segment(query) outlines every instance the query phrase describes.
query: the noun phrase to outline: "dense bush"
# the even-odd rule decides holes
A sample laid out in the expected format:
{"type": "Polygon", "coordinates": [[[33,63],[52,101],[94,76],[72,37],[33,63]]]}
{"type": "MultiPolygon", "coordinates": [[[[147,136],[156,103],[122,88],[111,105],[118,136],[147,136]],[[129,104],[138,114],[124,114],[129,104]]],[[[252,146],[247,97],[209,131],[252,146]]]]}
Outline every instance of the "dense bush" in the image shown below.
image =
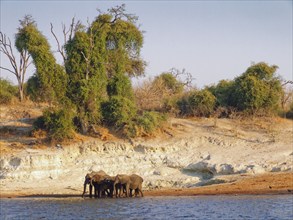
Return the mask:
{"type": "Polygon", "coordinates": [[[74,131],[73,121],[73,117],[72,113],[68,110],[62,109],[55,109],[49,108],[51,109],[48,109],[43,112],[43,116],[39,117],[34,123],[34,129],[36,130],[41,129],[45,129],[48,133],[50,139],[53,140],[60,141],[65,139],[69,139],[73,137],[74,131]]]}
{"type": "Polygon", "coordinates": [[[109,100],[109,101],[103,103],[102,106],[102,113],[104,121],[109,125],[112,125],[120,127],[131,122],[135,116],[137,111],[134,102],[125,97],[119,96],[112,96],[109,100]]]}
{"type": "Polygon", "coordinates": [[[203,90],[193,91],[187,94],[180,99],[177,103],[180,111],[180,114],[186,116],[199,116],[208,117],[213,112],[215,105],[216,99],[214,95],[209,91],[205,89],[203,90]]]}
{"type": "Polygon", "coordinates": [[[38,78],[35,74],[29,78],[26,84],[25,91],[27,95],[32,101],[37,102],[42,101],[42,98],[45,96],[39,93],[42,93],[42,90],[38,89],[40,88],[40,83],[38,78]]]}
{"type": "Polygon", "coordinates": [[[17,94],[17,87],[12,85],[9,81],[4,79],[0,78],[0,104],[9,104],[11,102],[12,98],[16,96],[17,94]]]}
{"type": "Polygon", "coordinates": [[[241,111],[245,111],[255,113],[259,111],[266,112],[276,112],[278,109],[282,92],[283,92],[280,80],[274,75],[278,67],[276,66],[270,66],[265,63],[259,63],[253,65],[247,69],[245,73],[235,79],[235,85],[233,91],[232,105],[241,111]]]}
{"type": "Polygon", "coordinates": [[[225,107],[231,106],[232,104],[232,100],[234,85],[234,81],[222,80],[216,85],[215,85],[207,87],[207,88],[216,98],[216,106],[225,107]]]}
{"type": "Polygon", "coordinates": [[[163,73],[161,74],[155,78],[154,83],[154,84],[158,83],[158,84],[162,83],[164,88],[170,92],[168,93],[173,95],[177,94],[182,93],[184,88],[184,84],[177,79],[172,73],[163,73]]]}
{"type": "Polygon", "coordinates": [[[156,130],[162,126],[163,122],[167,120],[167,117],[163,114],[153,111],[145,111],[141,116],[137,116],[132,122],[127,125],[124,129],[125,134],[130,137],[147,136],[153,134],[156,130]]]}
{"type": "Polygon", "coordinates": [[[150,112],[144,112],[142,116],[138,117],[136,121],[137,121],[137,125],[142,128],[144,132],[148,133],[152,133],[153,132],[160,126],[162,122],[166,120],[166,117],[163,115],[157,112],[152,111],[150,112]]]}

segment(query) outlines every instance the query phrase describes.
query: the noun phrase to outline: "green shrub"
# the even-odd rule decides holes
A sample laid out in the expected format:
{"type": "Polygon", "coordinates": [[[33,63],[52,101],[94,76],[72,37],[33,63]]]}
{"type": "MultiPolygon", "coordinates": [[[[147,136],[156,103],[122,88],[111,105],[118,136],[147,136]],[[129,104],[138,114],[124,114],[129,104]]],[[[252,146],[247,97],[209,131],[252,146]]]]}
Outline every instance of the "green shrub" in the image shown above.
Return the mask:
{"type": "Polygon", "coordinates": [[[177,79],[172,73],[163,73],[156,77],[153,83],[156,84],[163,84],[164,89],[169,91],[169,93],[173,95],[182,93],[184,89],[184,84],[177,79]]]}
{"type": "Polygon", "coordinates": [[[178,115],[180,111],[178,107],[178,101],[183,97],[179,95],[176,95],[165,99],[163,105],[162,111],[165,113],[167,113],[171,115],[176,116],[178,115]]]}
{"type": "Polygon", "coordinates": [[[0,104],[9,104],[11,102],[12,98],[16,96],[18,91],[17,86],[14,86],[7,80],[0,78],[0,104]]]}
{"type": "Polygon", "coordinates": [[[43,95],[39,93],[42,93],[40,87],[41,87],[40,82],[37,76],[38,75],[32,75],[28,80],[26,84],[25,91],[28,96],[29,96],[30,100],[37,102],[42,100],[43,95]]]}
{"type": "Polygon", "coordinates": [[[262,63],[255,64],[250,67],[240,76],[235,79],[235,85],[233,90],[232,105],[241,111],[246,111],[252,113],[257,113],[258,111],[270,113],[278,111],[280,99],[282,94],[282,89],[280,80],[275,75],[278,66],[270,66],[265,63],[261,62],[262,63]]]}
{"type": "Polygon", "coordinates": [[[141,127],[147,133],[151,133],[155,131],[161,124],[164,121],[166,121],[166,117],[158,112],[151,111],[149,112],[144,112],[143,115],[137,118],[137,125],[141,127]]]}
{"type": "Polygon", "coordinates": [[[114,96],[110,97],[109,101],[103,103],[102,106],[102,112],[103,118],[106,124],[115,126],[120,127],[130,123],[132,121],[136,114],[136,107],[133,101],[132,101],[125,97],[119,96],[114,96]]]}
{"type": "Polygon", "coordinates": [[[162,125],[167,119],[165,115],[157,112],[151,111],[146,111],[140,116],[139,116],[134,120],[129,123],[125,126],[124,131],[125,132],[127,136],[131,137],[146,136],[153,134],[156,130],[162,126],[162,125]]]}
{"type": "Polygon", "coordinates": [[[63,109],[55,109],[49,108],[51,109],[48,109],[43,112],[43,116],[39,117],[34,123],[34,128],[35,130],[40,129],[46,130],[48,133],[50,139],[52,140],[61,141],[65,139],[69,139],[73,137],[74,126],[73,125],[73,117],[70,111],[63,109]]]}
{"type": "Polygon", "coordinates": [[[222,80],[216,85],[215,85],[207,87],[207,88],[216,98],[216,105],[219,106],[223,107],[227,107],[232,105],[232,98],[234,86],[234,81],[222,80]]]}
{"type": "Polygon", "coordinates": [[[215,97],[211,92],[206,89],[202,90],[196,91],[193,91],[186,95],[182,97],[182,99],[178,101],[178,105],[180,110],[180,114],[186,116],[191,116],[208,117],[214,110],[216,98],[215,97]]]}

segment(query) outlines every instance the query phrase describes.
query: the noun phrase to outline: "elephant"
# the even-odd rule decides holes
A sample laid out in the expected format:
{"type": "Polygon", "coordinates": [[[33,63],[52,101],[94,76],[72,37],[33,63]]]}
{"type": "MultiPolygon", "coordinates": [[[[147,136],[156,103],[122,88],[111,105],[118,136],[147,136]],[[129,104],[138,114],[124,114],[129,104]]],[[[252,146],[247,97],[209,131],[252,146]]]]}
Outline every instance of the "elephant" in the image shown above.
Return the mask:
{"type": "Polygon", "coordinates": [[[101,198],[102,196],[106,196],[111,198],[113,197],[114,187],[114,183],[115,177],[112,177],[108,175],[94,175],[91,179],[91,185],[93,185],[95,190],[95,197],[101,198]]]}
{"type": "Polygon", "coordinates": [[[116,183],[114,187],[115,191],[116,198],[118,198],[118,196],[121,197],[121,193],[124,194],[126,193],[126,184],[116,183]]]}
{"type": "MultiPolygon", "coordinates": [[[[125,191],[126,197],[130,196],[131,198],[132,194],[132,190],[135,190],[135,194],[136,196],[140,193],[143,198],[142,187],[143,178],[138,175],[134,174],[131,175],[119,174],[115,177],[114,185],[113,185],[115,188],[116,184],[120,184],[119,183],[124,187],[125,187],[125,191]]],[[[117,195],[117,189],[115,189],[116,193],[116,197],[117,195]]],[[[121,191],[120,189],[119,196],[121,195],[121,191]]]]}
{"type": "Polygon", "coordinates": [[[86,174],[84,184],[84,189],[82,195],[83,198],[86,192],[86,185],[89,184],[89,197],[92,198],[92,187],[93,185],[91,184],[91,180],[93,176],[98,175],[102,176],[107,175],[103,170],[101,170],[97,172],[92,171],[91,173],[86,174]]]}
{"type": "Polygon", "coordinates": [[[131,182],[130,185],[129,190],[130,188],[130,197],[132,197],[132,190],[135,190],[135,196],[138,196],[139,192],[141,195],[141,197],[143,197],[142,188],[143,178],[140,176],[136,174],[132,174],[130,177],[131,182]]]}

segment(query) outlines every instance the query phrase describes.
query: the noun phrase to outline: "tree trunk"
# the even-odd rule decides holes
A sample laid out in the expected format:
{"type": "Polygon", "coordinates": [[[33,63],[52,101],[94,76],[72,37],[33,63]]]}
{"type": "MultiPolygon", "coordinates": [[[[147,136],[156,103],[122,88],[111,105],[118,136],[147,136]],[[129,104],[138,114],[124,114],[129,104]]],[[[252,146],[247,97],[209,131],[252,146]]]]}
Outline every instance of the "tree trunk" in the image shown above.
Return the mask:
{"type": "Polygon", "coordinates": [[[24,95],[23,88],[22,86],[19,86],[19,99],[21,103],[24,99],[24,95]]]}
{"type": "Polygon", "coordinates": [[[17,77],[18,81],[18,85],[19,99],[21,103],[24,99],[24,90],[23,92],[24,88],[24,87],[20,77],[17,77]]]}

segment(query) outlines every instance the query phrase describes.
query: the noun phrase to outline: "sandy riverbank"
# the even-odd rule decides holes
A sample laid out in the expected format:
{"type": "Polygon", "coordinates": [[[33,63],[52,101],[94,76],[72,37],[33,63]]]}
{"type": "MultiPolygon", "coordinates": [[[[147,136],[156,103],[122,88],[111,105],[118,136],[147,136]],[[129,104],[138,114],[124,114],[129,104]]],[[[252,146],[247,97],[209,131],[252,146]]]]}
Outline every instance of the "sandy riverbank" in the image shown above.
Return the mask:
{"type": "MultiPolygon", "coordinates": [[[[293,194],[293,172],[282,172],[280,173],[273,173],[258,175],[239,175],[237,180],[235,182],[198,187],[188,188],[168,188],[153,190],[145,190],[143,195],[147,197],[152,196],[187,196],[210,195],[262,195],[289,194],[293,194]]],[[[41,195],[38,191],[30,190],[31,191],[15,192],[1,192],[0,197],[3,198],[35,197],[59,198],[74,197],[79,197],[82,195],[74,193],[68,194],[48,194],[44,191],[41,195]]]]}

